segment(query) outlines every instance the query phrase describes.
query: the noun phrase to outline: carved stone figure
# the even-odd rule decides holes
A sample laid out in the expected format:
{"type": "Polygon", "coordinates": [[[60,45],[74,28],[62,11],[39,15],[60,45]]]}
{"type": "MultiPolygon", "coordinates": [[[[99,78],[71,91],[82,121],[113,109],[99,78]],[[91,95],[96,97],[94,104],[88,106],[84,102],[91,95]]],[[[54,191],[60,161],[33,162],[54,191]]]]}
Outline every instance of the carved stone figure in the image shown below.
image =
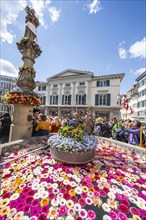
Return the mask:
{"type": "Polygon", "coordinates": [[[28,5],[25,9],[26,13],[27,13],[26,18],[26,22],[25,20],[26,25],[24,37],[35,39],[37,36],[37,28],[39,25],[39,21],[37,17],[35,15],[35,10],[30,8],[28,5]]]}

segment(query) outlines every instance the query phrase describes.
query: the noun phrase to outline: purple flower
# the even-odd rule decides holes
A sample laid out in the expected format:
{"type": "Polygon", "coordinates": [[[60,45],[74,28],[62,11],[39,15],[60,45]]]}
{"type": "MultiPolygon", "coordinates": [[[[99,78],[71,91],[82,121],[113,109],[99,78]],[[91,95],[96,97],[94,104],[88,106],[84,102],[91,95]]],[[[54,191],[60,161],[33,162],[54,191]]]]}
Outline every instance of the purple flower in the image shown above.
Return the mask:
{"type": "Polygon", "coordinates": [[[89,210],[88,213],[88,217],[92,219],[93,220],[97,219],[96,218],[96,214],[93,210],[89,210]]]}
{"type": "Polygon", "coordinates": [[[16,209],[18,210],[16,211],[22,211],[25,203],[24,202],[21,202],[17,203],[16,209]]]}
{"type": "Polygon", "coordinates": [[[31,205],[34,206],[39,205],[40,201],[39,199],[35,199],[33,200],[31,205]]]}
{"type": "Polygon", "coordinates": [[[67,207],[65,206],[61,206],[59,209],[59,214],[62,215],[66,215],[67,211],[67,207]]]}
{"type": "Polygon", "coordinates": [[[39,215],[41,211],[40,207],[39,206],[35,206],[31,208],[30,215],[33,216],[39,216],[39,215]]]}
{"type": "Polygon", "coordinates": [[[9,204],[9,205],[11,209],[16,207],[16,206],[18,202],[18,200],[12,200],[9,204]]]}

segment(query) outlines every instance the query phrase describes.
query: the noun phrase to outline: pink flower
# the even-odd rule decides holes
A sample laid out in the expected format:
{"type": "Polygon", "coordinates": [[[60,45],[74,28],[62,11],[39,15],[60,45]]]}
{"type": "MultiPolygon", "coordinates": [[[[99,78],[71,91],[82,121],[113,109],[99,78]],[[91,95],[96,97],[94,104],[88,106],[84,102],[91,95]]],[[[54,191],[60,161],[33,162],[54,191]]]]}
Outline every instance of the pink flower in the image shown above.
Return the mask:
{"type": "Polygon", "coordinates": [[[41,211],[40,207],[39,206],[35,206],[31,208],[30,213],[31,216],[39,216],[39,215],[41,211]]]}
{"type": "Polygon", "coordinates": [[[119,208],[122,212],[126,213],[130,212],[129,211],[126,205],[122,204],[119,204],[119,208]]]}
{"type": "Polygon", "coordinates": [[[28,213],[30,210],[30,205],[25,205],[23,209],[24,213],[28,213]]]}
{"type": "Polygon", "coordinates": [[[117,213],[113,211],[110,211],[109,213],[110,217],[114,220],[117,220],[118,218],[117,213]]]}
{"type": "Polygon", "coordinates": [[[38,220],[47,220],[47,218],[46,214],[42,213],[38,218],[38,220]]]}
{"type": "Polygon", "coordinates": [[[89,210],[88,213],[88,217],[92,219],[93,220],[97,219],[96,218],[96,214],[93,210],[89,210]]]}
{"type": "Polygon", "coordinates": [[[66,215],[67,211],[67,207],[65,206],[61,206],[59,209],[59,214],[62,215],[66,215]]]}
{"type": "Polygon", "coordinates": [[[119,211],[118,214],[118,218],[121,220],[128,220],[127,216],[123,213],[119,211]]]}
{"type": "Polygon", "coordinates": [[[140,214],[138,210],[139,209],[137,209],[134,207],[130,207],[130,211],[132,215],[138,215],[139,217],[140,214]]]}
{"type": "Polygon", "coordinates": [[[86,206],[86,203],[84,199],[82,198],[81,197],[78,201],[78,202],[81,206],[82,207],[86,206]]]}
{"type": "Polygon", "coordinates": [[[42,212],[47,213],[49,211],[49,207],[50,206],[46,205],[42,207],[42,212]]]}

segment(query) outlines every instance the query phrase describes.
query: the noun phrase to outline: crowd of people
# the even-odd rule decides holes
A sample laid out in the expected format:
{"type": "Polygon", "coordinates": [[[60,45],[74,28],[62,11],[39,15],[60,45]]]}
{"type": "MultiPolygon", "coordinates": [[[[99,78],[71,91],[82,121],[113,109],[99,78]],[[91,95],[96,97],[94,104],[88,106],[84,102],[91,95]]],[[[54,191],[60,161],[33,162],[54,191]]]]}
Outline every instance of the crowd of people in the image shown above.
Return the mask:
{"type": "MultiPolygon", "coordinates": [[[[84,131],[88,133],[89,134],[93,134],[97,136],[109,138],[112,138],[116,140],[135,145],[139,145],[140,143],[140,132],[141,122],[137,121],[126,120],[126,121],[119,120],[119,121],[115,118],[109,121],[100,117],[98,117],[94,119],[90,116],[88,114],[86,115],[82,113],[76,112],[72,115],[74,116],[68,115],[59,117],[57,116],[50,116],[52,115],[46,116],[47,115],[41,113],[39,109],[35,108],[34,107],[33,113],[33,117],[32,126],[33,124],[32,136],[40,136],[49,135],[49,133],[57,133],[60,127],[62,126],[66,126],[67,125],[72,126],[76,123],[84,123],[84,131]]],[[[11,122],[11,118],[9,114],[10,113],[6,113],[0,118],[1,124],[1,130],[2,128],[0,139],[0,143],[4,143],[8,142],[11,122]]],[[[146,136],[143,131],[142,136],[142,143],[145,144],[146,142],[146,136]]]]}

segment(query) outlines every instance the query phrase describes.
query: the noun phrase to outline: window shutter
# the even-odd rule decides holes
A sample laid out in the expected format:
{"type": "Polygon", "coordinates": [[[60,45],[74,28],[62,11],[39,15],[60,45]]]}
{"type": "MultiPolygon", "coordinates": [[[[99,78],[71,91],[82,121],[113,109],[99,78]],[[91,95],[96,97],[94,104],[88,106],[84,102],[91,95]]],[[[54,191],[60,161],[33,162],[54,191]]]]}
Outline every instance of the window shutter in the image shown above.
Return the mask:
{"type": "Polygon", "coordinates": [[[84,94],[84,103],[82,104],[86,105],[86,94],[84,94]]]}
{"type": "Polygon", "coordinates": [[[44,96],[43,99],[43,105],[46,105],[46,96],[44,96]]]}
{"type": "Polygon", "coordinates": [[[98,106],[99,95],[97,94],[95,94],[95,106],[98,106]]]}
{"type": "Polygon", "coordinates": [[[99,86],[100,81],[97,81],[96,83],[96,87],[100,87],[99,86]]]}
{"type": "Polygon", "coordinates": [[[56,97],[56,103],[58,106],[58,94],[56,97]]]}
{"type": "Polygon", "coordinates": [[[111,104],[111,94],[107,94],[107,106],[110,106],[111,104]]]}
{"type": "Polygon", "coordinates": [[[52,94],[50,97],[50,105],[52,105],[52,94]]]}
{"type": "Polygon", "coordinates": [[[64,105],[64,95],[62,95],[62,105],[64,105]]]}
{"type": "Polygon", "coordinates": [[[107,86],[110,86],[110,80],[107,80],[107,86]]]}
{"type": "Polygon", "coordinates": [[[76,106],[78,103],[78,94],[76,94],[76,106]]]}

